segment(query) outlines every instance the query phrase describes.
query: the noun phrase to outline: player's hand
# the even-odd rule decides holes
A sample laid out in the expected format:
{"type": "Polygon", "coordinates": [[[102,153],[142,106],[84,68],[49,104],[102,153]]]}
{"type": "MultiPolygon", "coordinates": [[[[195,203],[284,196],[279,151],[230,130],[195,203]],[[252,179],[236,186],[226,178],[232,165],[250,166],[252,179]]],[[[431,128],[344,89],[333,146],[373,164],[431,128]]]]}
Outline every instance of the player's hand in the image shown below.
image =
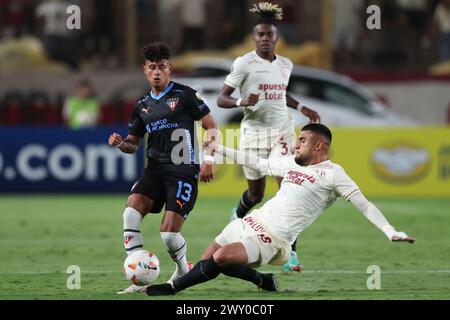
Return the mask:
{"type": "Polygon", "coordinates": [[[250,94],[249,96],[245,98],[241,101],[240,105],[245,107],[248,106],[253,106],[257,104],[259,100],[259,94],[250,94]]]}
{"type": "Polygon", "coordinates": [[[114,133],[110,135],[108,142],[109,145],[116,147],[120,144],[123,140],[120,134],[114,132],[114,133]]]}
{"type": "Polygon", "coordinates": [[[304,105],[301,109],[301,113],[305,116],[309,118],[311,123],[320,123],[321,119],[319,113],[305,106],[304,105]]]}
{"type": "Polygon", "coordinates": [[[201,168],[200,173],[200,180],[203,182],[210,182],[212,179],[213,181],[214,171],[214,163],[204,162],[201,168]]]}
{"type": "Polygon", "coordinates": [[[407,235],[406,233],[402,232],[395,232],[391,237],[391,241],[394,242],[407,242],[412,244],[416,241],[415,238],[413,238],[407,235]]]}

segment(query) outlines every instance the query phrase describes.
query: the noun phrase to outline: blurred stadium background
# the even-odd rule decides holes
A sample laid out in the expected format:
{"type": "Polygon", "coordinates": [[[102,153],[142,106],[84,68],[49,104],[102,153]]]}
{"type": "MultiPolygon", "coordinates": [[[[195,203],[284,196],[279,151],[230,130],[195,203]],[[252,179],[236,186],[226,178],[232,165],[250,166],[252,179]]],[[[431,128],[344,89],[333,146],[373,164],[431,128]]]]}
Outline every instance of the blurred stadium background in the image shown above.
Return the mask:
{"type": "MultiPolygon", "coordinates": [[[[148,84],[140,69],[140,48],[150,41],[164,41],[173,49],[174,78],[201,91],[222,128],[237,128],[242,111],[218,109],[215,100],[233,59],[254,49],[251,33],[255,20],[247,10],[257,1],[237,0],[98,0],[74,1],[0,0],[0,299],[116,298],[113,291],[126,285],[120,274],[123,257],[121,215],[128,191],[145,164],[143,147],[137,155],[124,155],[107,145],[107,138],[114,130],[126,136],[126,124],[135,100],[148,91],[148,84]],[[89,85],[95,112],[82,115],[72,123],[64,116],[64,106],[79,94],[80,81],[89,85]],[[67,290],[65,269],[70,265],[80,265],[82,273],[82,290],[67,290]],[[67,29],[67,7],[73,3],[81,9],[81,29],[67,29]]],[[[299,253],[307,271],[301,275],[280,275],[283,292],[276,298],[297,299],[333,298],[378,299],[399,298],[450,299],[450,215],[450,68],[449,45],[450,3],[443,0],[273,0],[284,8],[285,17],[279,28],[280,38],[276,52],[290,58],[296,66],[288,90],[303,103],[320,112],[324,123],[332,128],[334,135],[332,159],[342,165],[370,199],[376,203],[393,223],[419,239],[414,246],[393,247],[347,205],[340,203],[300,237],[299,253]],[[365,269],[372,264],[380,265],[388,280],[379,292],[367,290],[365,269]],[[381,10],[381,29],[369,30],[366,25],[369,5],[377,5],[381,10]]],[[[195,261],[204,247],[227,222],[232,208],[246,186],[241,167],[217,165],[215,182],[201,186],[197,206],[185,227],[191,260],[195,261]]],[[[222,293],[203,293],[202,288],[216,288],[208,283],[184,296],[190,298],[235,298],[235,290],[252,299],[272,299],[270,295],[257,293],[245,284],[221,278],[222,293]]],[[[173,268],[159,240],[159,215],[144,223],[146,245],[156,252],[162,263],[162,277],[168,277],[173,268]]],[[[276,192],[276,182],[270,181],[266,193],[266,200],[276,192]]],[[[295,115],[298,128],[308,121],[295,115]]]]}

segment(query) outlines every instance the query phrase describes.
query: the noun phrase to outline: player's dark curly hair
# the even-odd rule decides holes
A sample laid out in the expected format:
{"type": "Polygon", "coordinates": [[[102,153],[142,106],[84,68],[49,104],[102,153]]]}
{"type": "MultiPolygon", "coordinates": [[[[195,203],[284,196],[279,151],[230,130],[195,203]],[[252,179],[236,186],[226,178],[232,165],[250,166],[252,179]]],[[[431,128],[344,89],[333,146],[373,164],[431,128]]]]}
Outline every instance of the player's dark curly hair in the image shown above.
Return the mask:
{"type": "Polygon", "coordinates": [[[148,60],[153,62],[156,61],[165,60],[169,60],[171,55],[170,50],[170,48],[166,45],[162,43],[156,42],[154,42],[147,45],[142,48],[142,54],[145,60],[148,60]]]}
{"type": "Polygon", "coordinates": [[[310,123],[304,126],[303,126],[301,130],[304,131],[310,131],[319,133],[325,138],[329,141],[330,145],[332,141],[332,134],[329,128],[326,126],[322,124],[318,123],[310,123]]]}

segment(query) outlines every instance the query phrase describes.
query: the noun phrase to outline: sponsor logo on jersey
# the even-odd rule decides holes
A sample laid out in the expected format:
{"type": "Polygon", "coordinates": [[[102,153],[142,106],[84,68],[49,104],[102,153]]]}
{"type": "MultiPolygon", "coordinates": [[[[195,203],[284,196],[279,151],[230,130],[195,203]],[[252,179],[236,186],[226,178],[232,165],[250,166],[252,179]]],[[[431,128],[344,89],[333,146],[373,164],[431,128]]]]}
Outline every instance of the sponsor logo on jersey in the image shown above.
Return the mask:
{"type": "Polygon", "coordinates": [[[376,148],[373,152],[371,157],[373,172],[383,181],[395,184],[400,183],[409,183],[421,180],[429,170],[431,165],[431,156],[429,150],[416,144],[406,143],[389,143],[376,148]]]}
{"type": "Polygon", "coordinates": [[[146,113],[147,114],[148,114],[150,107],[146,107],[148,108],[142,108],[142,110],[141,111],[146,113]]]}
{"type": "Polygon", "coordinates": [[[258,85],[258,89],[261,91],[273,90],[277,90],[286,91],[287,87],[285,84],[275,83],[261,83],[258,85]]]}
{"type": "Polygon", "coordinates": [[[167,105],[169,106],[172,111],[175,109],[179,101],[179,98],[171,98],[166,100],[167,105]]]}
{"type": "Polygon", "coordinates": [[[306,180],[307,180],[311,183],[315,183],[316,180],[315,179],[312,175],[306,174],[305,173],[294,170],[289,170],[285,175],[284,179],[290,182],[300,185],[306,180]]]}
{"type": "Polygon", "coordinates": [[[176,123],[171,123],[166,119],[159,119],[161,120],[154,121],[149,124],[146,125],[146,128],[149,133],[167,129],[178,128],[180,124],[176,123]]]}
{"type": "Polygon", "coordinates": [[[286,84],[276,83],[261,83],[257,86],[259,90],[264,92],[264,99],[267,100],[281,100],[285,99],[286,88],[287,88],[286,84]]]}

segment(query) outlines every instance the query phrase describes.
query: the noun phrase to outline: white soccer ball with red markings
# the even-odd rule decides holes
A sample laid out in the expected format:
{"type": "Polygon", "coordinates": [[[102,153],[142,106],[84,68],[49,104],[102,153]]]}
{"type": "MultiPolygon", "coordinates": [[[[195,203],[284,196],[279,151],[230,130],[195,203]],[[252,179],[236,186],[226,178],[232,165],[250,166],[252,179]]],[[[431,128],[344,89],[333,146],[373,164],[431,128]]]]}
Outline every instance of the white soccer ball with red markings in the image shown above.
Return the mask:
{"type": "Polygon", "coordinates": [[[158,278],[160,272],[160,268],[159,261],[157,257],[153,252],[146,250],[139,250],[131,253],[126,259],[124,263],[124,271],[126,278],[132,282],[133,284],[142,286],[151,284],[153,282],[158,278]]]}

